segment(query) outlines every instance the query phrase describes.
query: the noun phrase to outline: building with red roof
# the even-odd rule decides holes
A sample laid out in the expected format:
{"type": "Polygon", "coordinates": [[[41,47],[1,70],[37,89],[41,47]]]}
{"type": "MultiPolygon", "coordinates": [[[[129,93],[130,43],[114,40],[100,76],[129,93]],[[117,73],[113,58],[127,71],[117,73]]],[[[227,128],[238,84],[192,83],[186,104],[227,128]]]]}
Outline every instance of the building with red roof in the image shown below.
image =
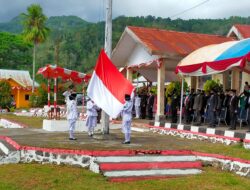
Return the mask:
{"type": "Polygon", "coordinates": [[[250,38],[250,25],[235,24],[235,26],[234,24],[228,33],[227,37],[228,36],[229,37],[233,37],[238,39],[239,40],[245,39],[246,38],[250,38]]]}
{"type": "MultiPolygon", "coordinates": [[[[178,79],[174,72],[175,68],[180,60],[195,50],[204,46],[220,43],[233,40],[235,38],[216,35],[194,33],[182,32],[152,28],[136,27],[128,26],[125,30],[113,51],[111,58],[113,63],[119,68],[123,67],[127,68],[127,78],[132,81],[132,75],[133,71],[138,72],[151,82],[157,82],[157,100],[158,104],[157,108],[156,119],[158,122],[164,115],[164,92],[165,82],[176,81],[178,79]]],[[[191,86],[195,88],[197,85],[197,78],[192,77],[186,79],[191,86]]]]}

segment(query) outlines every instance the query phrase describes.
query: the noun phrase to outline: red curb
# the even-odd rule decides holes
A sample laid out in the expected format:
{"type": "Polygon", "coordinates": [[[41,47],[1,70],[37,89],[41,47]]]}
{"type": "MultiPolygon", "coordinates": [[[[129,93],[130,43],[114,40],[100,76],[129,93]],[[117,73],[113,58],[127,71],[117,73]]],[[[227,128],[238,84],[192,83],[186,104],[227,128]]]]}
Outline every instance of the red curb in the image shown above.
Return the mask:
{"type": "Polygon", "coordinates": [[[218,154],[214,154],[204,153],[192,151],[192,154],[197,156],[208,157],[220,159],[227,160],[236,161],[242,163],[250,164],[250,160],[244,160],[239,158],[235,158],[227,156],[220,155],[218,154]]]}
{"type": "Polygon", "coordinates": [[[198,161],[193,161],[195,162],[144,162],[146,163],[140,162],[132,162],[125,163],[127,162],[119,163],[101,163],[100,166],[100,170],[105,171],[110,171],[129,170],[137,170],[160,169],[181,169],[200,168],[198,169],[202,168],[202,163],[198,161]]]}
{"type": "Polygon", "coordinates": [[[149,126],[149,128],[164,130],[169,131],[176,131],[182,133],[192,133],[190,134],[205,136],[219,138],[226,139],[239,142],[242,140],[239,138],[230,137],[217,135],[207,134],[205,133],[195,132],[184,130],[175,129],[171,128],[158,127],[154,126],[149,126]]]}
{"type": "Polygon", "coordinates": [[[27,146],[22,146],[20,145],[15,141],[9,137],[5,136],[0,136],[0,139],[4,140],[18,150],[22,150],[27,151],[31,150],[48,152],[58,154],[73,154],[91,156],[97,156],[95,157],[102,156],[126,156],[139,155],[144,152],[144,153],[155,152],[160,152],[160,155],[192,155],[197,156],[208,157],[226,160],[236,161],[238,162],[250,164],[250,160],[246,160],[238,158],[234,158],[232,157],[215,154],[205,153],[187,150],[101,150],[97,151],[85,150],[80,150],[64,149],[46,148],[27,146]]]}
{"type": "Polygon", "coordinates": [[[244,139],[243,142],[246,143],[250,143],[250,140],[248,139],[244,139]]]}
{"type": "Polygon", "coordinates": [[[36,147],[26,146],[22,146],[22,150],[27,151],[33,150],[36,151],[42,151],[51,153],[60,154],[71,154],[82,155],[86,155],[91,156],[93,151],[85,150],[79,150],[65,149],[61,149],[45,148],[36,147]]]}
{"type": "Polygon", "coordinates": [[[0,139],[5,141],[14,147],[15,149],[20,150],[21,149],[21,145],[20,145],[15,141],[9,137],[5,136],[0,136],[0,139]]]}
{"type": "Polygon", "coordinates": [[[160,153],[163,155],[188,155],[192,154],[192,151],[188,150],[164,150],[160,153]]]}
{"type": "Polygon", "coordinates": [[[129,182],[143,180],[158,180],[156,179],[161,180],[175,178],[177,178],[177,176],[148,176],[146,177],[120,177],[108,178],[108,181],[113,182],[129,182]]]}
{"type": "Polygon", "coordinates": [[[104,150],[102,151],[92,151],[92,156],[130,156],[135,155],[135,151],[133,150],[114,150],[112,151],[104,150]]]}

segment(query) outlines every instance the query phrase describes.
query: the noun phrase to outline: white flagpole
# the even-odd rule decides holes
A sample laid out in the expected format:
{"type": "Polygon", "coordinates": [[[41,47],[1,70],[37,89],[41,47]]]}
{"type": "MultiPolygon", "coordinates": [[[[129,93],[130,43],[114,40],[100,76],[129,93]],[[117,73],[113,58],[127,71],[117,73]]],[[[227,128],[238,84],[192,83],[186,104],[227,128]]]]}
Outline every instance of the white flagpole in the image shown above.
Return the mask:
{"type": "MultiPolygon", "coordinates": [[[[105,34],[105,51],[107,55],[110,59],[112,51],[112,0],[106,0],[106,17],[105,34]]],[[[102,120],[101,127],[102,125],[103,134],[109,134],[109,115],[103,111],[102,112],[102,120]]]]}
{"type": "Polygon", "coordinates": [[[183,95],[184,91],[183,93],[184,87],[184,77],[182,76],[181,92],[181,96],[180,107],[180,113],[179,124],[182,124],[182,116],[183,102],[183,95]]]}

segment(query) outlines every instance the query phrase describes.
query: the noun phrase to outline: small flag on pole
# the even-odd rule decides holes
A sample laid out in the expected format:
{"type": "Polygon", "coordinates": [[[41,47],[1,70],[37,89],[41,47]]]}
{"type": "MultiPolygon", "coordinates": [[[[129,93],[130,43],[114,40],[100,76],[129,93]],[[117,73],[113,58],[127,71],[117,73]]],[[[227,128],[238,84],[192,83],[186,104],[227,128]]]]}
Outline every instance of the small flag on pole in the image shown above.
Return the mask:
{"type": "Polygon", "coordinates": [[[104,51],[105,50],[101,50],[101,52],[98,58],[97,62],[87,89],[87,94],[91,100],[93,100],[97,105],[99,107],[104,110],[107,114],[113,118],[116,118],[123,108],[125,101],[124,97],[126,93],[127,94],[132,95],[134,88],[130,81],[127,80],[118,70],[113,64],[104,51]]]}

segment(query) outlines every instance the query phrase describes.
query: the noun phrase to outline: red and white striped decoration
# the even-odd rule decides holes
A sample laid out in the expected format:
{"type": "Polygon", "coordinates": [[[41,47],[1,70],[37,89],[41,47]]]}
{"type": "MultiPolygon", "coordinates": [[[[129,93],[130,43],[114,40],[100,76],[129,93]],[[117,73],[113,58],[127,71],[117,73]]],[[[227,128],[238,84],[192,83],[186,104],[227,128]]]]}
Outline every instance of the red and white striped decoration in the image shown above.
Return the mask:
{"type": "Polygon", "coordinates": [[[48,90],[47,88],[48,92],[48,106],[50,109],[50,79],[48,79],[48,90]]]}
{"type": "Polygon", "coordinates": [[[38,74],[42,74],[45,78],[61,78],[64,80],[70,80],[75,83],[88,82],[88,81],[91,77],[91,75],[82,73],[77,71],[71,70],[54,65],[48,65],[44,67],[43,67],[38,70],[38,74]]]}
{"type": "Polygon", "coordinates": [[[54,116],[57,117],[57,111],[56,113],[57,103],[57,78],[54,78],[54,116]]]}

